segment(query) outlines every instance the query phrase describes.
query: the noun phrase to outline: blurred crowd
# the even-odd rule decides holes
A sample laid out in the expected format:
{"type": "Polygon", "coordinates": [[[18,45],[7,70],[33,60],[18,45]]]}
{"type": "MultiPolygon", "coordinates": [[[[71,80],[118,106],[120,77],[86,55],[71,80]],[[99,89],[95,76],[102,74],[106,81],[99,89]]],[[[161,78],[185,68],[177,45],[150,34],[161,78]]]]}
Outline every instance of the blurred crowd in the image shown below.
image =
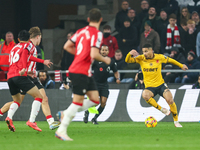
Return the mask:
{"type": "MultiPolygon", "coordinates": [[[[141,0],[140,6],[141,8],[141,12],[136,12],[135,8],[130,6],[128,1],[123,0],[121,4],[121,10],[116,14],[114,26],[112,28],[108,25],[103,25],[103,44],[109,46],[109,52],[108,56],[113,58],[116,61],[118,70],[139,70],[140,66],[137,64],[128,64],[124,61],[126,56],[130,50],[135,49],[140,54],[142,54],[142,46],[147,43],[151,44],[155,53],[163,54],[187,65],[189,69],[200,69],[200,19],[199,15],[200,9],[200,0],[193,0],[193,5],[181,4],[176,0],[141,0]]],[[[1,73],[8,70],[8,59],[10,51],[15,44],[12,32],[7,32],[5,36],[5,41],[0,41],[0,80],[3,81],[6,75],[1,73]]],[[[166,83],[195,83],[198,79],[199,73],[197,72],[174,73],[170,71],[162,74],[166,83]]],[[[138,77],[141,71],[137,73],[121,73],[120,76],[121,83],[131,83],[129,87],[143,87],[142,77],[138,77]]],[[[65,51],[62,52],[61,70],[68,70],[69,67],[73,60],[74,56],[65,51]]],[[[170,64],[164,64],[162,69],[178,69],[177,67],[170,64]]],[[[37,47],[39,58],[44,58],[43,50],[39,47],[37,47]]],[[[108,79],[108,82],[116,82],[112,73],[108,79]]],[[[37,70],[44,70],[43,64],[37,64],[37,70]]],[[[66,82],[67,74],[62,74],[62,80],[66,82]]],[[[67,36],[68,40],[75,33],[71,32],[67,36]]],[[[47,80],[49,78],[48,72],[45,72],[47,76],[47,80]]]]}

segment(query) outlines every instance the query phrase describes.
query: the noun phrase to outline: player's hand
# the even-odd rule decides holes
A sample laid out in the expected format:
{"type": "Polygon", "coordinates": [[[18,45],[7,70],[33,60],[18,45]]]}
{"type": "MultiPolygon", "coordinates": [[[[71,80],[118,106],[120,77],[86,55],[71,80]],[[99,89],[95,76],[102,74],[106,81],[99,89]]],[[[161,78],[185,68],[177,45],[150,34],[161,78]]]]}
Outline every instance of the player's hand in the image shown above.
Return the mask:
{"type": "Polygon", "coordinates": [[[134,49],[130,51],[130,54],[135,57],[136,56],[138,56],[140,54],[135,50],[134,49]]]}
{"type": "Polygon", "coordinates": [[[109,57],[104,57],[104,61],[108,66],[111,62],[111,58],[109,57]]]}
{"type": "Polygon", "coordinates": [[[181,69],[185,71],[189,69],[188,68],[184,63],[183,66],[181,69]]]}
{"type": "Polygon", "coordinates": [[[24,75],[26,70],[24,67],[21,71],[19,71],[20,76],[24,75]]]}
{"type": "Polygon", "coordinates": [[[53,63],[49,60],[44,60],[44,65],[46,65],[49,69],[50,67],[53,63]]]}
{"type": "Polygon", "coordinates": [[[119,84],[120,84],[120,79],[116,79],[116,83],[119,84]]]}

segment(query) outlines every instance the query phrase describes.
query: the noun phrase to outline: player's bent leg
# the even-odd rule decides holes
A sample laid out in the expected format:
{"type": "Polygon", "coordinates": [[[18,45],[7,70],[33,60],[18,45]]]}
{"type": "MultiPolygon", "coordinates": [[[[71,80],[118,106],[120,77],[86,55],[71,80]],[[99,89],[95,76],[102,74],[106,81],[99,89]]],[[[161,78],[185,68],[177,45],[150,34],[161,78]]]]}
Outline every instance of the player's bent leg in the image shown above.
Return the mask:
{"type": "Polygon", "coordinates": [[[10,131],[15,132],[15,128],[12,121],[12,118],[15,113],[20,106],[21,102],[22,102],[20,93],[15,94],[17,95],[12,95],[12,97],[14,101],[10,106],[8,112],[7,118],[5,120],[10,131]]]}
{"type": "Polygon", "coordinates": [[[29,127],[33,128],[33,129],[41,132],[42,130],[38,127],[36,122],[35,121],[36,116],[37,116],[40,109],[40,108],[42,101],[43,98],[38,89],[35,85],[33,88],[26,92],[33,97],[34,97],[34,102],[33,100],[32,107],[30,117],[28,121],[26,123],[29,127]]]}
{"type": "Polygon", "coordinates": [[[84,95],[81,95],[73,94],[73,101],[69,107],[68,106],[67,110],[63,111],[64,116],[58,129],[55,134],[56,138],[58,134],[59,138],[58,136],[59,140],[60,139],[59,137],[61,136],[65,136],[66,138],[67,134],[66,134],[67,132],[67,128],[69,125],[71,121],[75,116],[78,111],[82,106],[83,105],[84,95]]]}
{"type": "Polygon", "coordinates": [[[60,123],[61,122],[55,121],[54,120],[54,119],[51,114],[51,112],[48,101],[48,98],[44,89],[45,88],[41,88],[40,90],[39,88],[39,91],[43,97],[42,104],[42,109],[45,116],[49,125],[49,127],[52,131],[53,130],[59,127],[60,123]]]}
{"type": "Polygon", "coordinates": [[[149,90],[145,89],[142,94],[142,96],[147,103],[159,110],[161,110],[161,106],[159,105],[158,104],[153,97],[155,95],[149,90]]]}
{"type": "Polygon", "coordinates": [[[175,126],[176,127],[182,127],[182,126],[178,121],[178,117],[177,108],[172,96],[172,95],[169,89],[166,89],[163,94],[163,96],[166,100],[170,107],[170,112],[171,110],[173,118],[175,126]]]}
{"type": "Polygon", "coordinates": [[[98,111],[99,113],[95,115],[93,119],[91,120],[94,125],[97,125],[98,124],[97,119],[101,114],[103,111],[105,107],[107,101],[107,97],[101,96],[100,99],[101,103],[98,109],[98,111]]]}
{"type": "Polygon", "coordinates": [[[13,102],[12,100],[12,102],[8,102],[5,104],[4,105],[0,110],[0,117],[4,115],[3,114],[7,112],[9,110],[10,106],[13,102]]]}

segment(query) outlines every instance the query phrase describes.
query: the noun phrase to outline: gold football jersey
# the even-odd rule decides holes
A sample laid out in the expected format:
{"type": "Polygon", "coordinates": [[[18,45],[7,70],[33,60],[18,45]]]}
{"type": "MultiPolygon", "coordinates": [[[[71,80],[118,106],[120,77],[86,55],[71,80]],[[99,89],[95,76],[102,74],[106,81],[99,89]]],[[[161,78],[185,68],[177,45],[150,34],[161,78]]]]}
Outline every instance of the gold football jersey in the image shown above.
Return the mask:
{"type": "Polygon", "coordinates": [[[135,57],[133,57],[128,53],[125,60],[128,63],[139,63],[141,67],[142,70],[145,87],[145,88],[150,87],[157,87],[164,83],[164,80],[161,73],[162,65],[162,63],[171,63],[180,67],[181,69],[183,66],[184,65],[180,63],[173,59],[168,57],[161,54],[154,54],[154,57],[151,59],[146,59],[144,55],[139,55],[135,57]]]}

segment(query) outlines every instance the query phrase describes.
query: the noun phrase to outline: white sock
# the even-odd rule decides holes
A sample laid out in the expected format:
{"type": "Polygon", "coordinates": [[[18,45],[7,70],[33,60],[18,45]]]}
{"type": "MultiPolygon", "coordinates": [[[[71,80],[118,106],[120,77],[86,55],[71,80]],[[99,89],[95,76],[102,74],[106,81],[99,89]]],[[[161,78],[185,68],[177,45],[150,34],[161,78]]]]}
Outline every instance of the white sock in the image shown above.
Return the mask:
{"type": "Polygon", "coordinates": [[[32,104],[32,107],[30,116],[29,121],[31,122],[35,122],[35,119],[39,112],[41,104],[42,103],[36,100],[34,100],[32,104]]]}
{"type": "Polygon", "coordinates": [[[11,104],[9,109],[8,112],[7,118],[8,116],[12,121],[12,118],[16,111],[19,107],[17,103],[15,103],[15,102],[11,104]]]}
{"type": "Polygon", "coordinates": [[[48,124],[50,125],[54,122],[54,118],[53,117],[48,119],[47,120],[48,124]]]}
{"type": "Polygon", "coordinates": [[[68,125],[70,124],[71,120],[75,117],[76,113],[81,106],[79,105],[77,105],[73,103],[64,111],[63,112],[64,116],[59,128],[58,128],[57,132],[61,133],[62,134],[66,134],[68,125]]]}
{"type": "Polygon", "coordinates": [[[83,103],[83,107],[82,105],[78,110],[78,112],[80,112],[86,110],[91,107],[96,105],[98,105],[90,100],[86,99],[84,99],[83,103]]]}

